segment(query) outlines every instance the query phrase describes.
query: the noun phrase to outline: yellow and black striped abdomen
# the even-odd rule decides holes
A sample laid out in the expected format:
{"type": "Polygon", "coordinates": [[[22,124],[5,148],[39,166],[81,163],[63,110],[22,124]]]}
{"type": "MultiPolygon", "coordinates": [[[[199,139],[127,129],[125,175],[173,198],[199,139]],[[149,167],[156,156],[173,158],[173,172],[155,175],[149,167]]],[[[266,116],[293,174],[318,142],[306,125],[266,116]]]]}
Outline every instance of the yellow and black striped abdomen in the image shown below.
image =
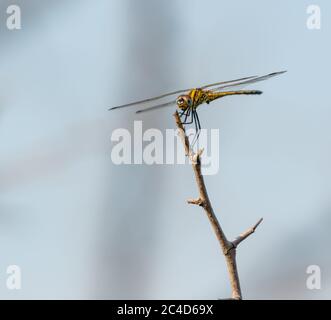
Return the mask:
{"type": "Polygon", "coordinates": [[[206,103],[208,103],[212,101],[226,96],[233,95],[257,95],[262,94],[262,91],[256,90],[240,90],[236,91],[231,91],[219,92],[207,91],[207,96],[206,103]]]}
{"type": "Polygon", "coordinates": [[[192,100],[192,107],[196,109],[201,104],[205,103],[209,104],[211,102],[215,100],[226,96],[235,95],[255,95],[262,94],[262,91],[256,90],[244,90],[232,91],[216,92],[208,90],[205,90],[197,88],[198,89],[192,89],[189,93],[189,95],[192,100]]]}

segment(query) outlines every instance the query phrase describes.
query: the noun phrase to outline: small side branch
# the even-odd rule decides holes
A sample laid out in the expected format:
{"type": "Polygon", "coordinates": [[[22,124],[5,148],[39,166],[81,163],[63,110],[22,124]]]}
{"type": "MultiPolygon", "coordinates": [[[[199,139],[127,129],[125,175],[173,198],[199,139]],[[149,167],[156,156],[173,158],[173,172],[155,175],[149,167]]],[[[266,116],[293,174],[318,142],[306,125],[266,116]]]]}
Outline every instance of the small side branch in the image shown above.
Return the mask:
{"type": "Polygon", "coordinates": [[[232,243],[235,248],[244,240],[248,237],[255,232],[256,229],[260,224],[263,220],[263,218],[259,218],[261,219],[252,227],[248,229],[237,237],[232,243]]]}
{"type": "Polygon", "coordinates": [[[252,227],[243,233],[233,241],[228,240],[215,214],[210,201],[205,184],[203,176],[201,172],[201,162],[200,160],[203,150],[198,150],[196,153],[191,149],[189,141],[177,110],[174,115],[179,134],[184,145],[185,153],[189,158],[191,160],[196,182],[199,190],[199,195],[197,199],[190,199],[186,202],[190,204],[197,205],[203,208],[211,224],[226,260],[232,292],[232,299],[240,300],[242,297],[238,272],[236,261],[236,250],[239,244],[254,232],[258,226],[262,222],[262,218],[252,227]]]}

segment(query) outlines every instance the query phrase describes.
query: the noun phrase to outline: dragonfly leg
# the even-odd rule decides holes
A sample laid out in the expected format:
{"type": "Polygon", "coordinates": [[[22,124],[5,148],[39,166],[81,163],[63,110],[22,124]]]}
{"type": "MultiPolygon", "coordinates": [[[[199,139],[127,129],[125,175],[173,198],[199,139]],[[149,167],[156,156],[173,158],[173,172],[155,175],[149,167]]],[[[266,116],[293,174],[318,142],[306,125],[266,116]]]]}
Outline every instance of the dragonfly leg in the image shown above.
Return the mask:
{"type": "Polygon", "coordinates": [[[192,141],[194,142],[190,145],[193,147],[197,140],[199,136],[201,127],[200,124],[196,110],[193,108],[187,108],[179,114],[180,117],[185,116],[184,120],[182,122],[183,125],[192,124],[194,121],[195,127],[195,134],[192,141]],[[189,121],[188,118],[188,117],[190,117],[189,121]]]}
{"type": "Polygon", "coordinates": [[[179,114],[180,119],[185,113],[187,109],[182,110],[179,114]]]}
{"type": "Polygon", "coordinates": [[[198,124],[198,128],[199,134],[200,136],[201,126],[200,121],[198,115],[196,111],[195,110],[196,119],[198,124]]]}
{"type": "Polygon", "coordinates": [[[192,124],[193,122],[193,111],[192,113],[190,112],[192,111],[190,107],[188,110],[187,108],[187,112],[185,118],[183,122],[184,125],[188,124],[192,124]],[[188,117],[192,117],[191,118],[188,122],[187,120],[188,117]]]}
{"type": "Polygon", "coordinates": [[[200,135],[201,130],[201,126],[199,118],[196,110],[194,110],[194,117],[196,133],[194,139],[192,143],[192,148],[198,140],[200,135]]]}
{"type": "Polygon", "coordinates": [[[186,124],[188,123],[186,122],[188,117],[190,113],[190,110],[188,109],[186,109],[184,115],[185,113],[185,118],[183,122],[181,123],[186,124]]]}
{"type": "Polygon", "coordinates": [[[190,108],[188,115],[189,116],[191,117],[189,121],[187,123],[185,120],[185,124],[192,124],[194,119],[193,118],[193,110],[190,108]]]}

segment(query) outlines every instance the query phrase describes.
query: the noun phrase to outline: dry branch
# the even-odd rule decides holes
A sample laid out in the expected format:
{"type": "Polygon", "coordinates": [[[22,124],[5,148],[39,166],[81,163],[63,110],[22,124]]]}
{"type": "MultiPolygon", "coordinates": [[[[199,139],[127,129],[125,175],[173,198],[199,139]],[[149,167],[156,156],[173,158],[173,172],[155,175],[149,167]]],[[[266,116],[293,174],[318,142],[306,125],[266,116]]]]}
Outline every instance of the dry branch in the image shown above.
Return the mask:
{"type": "Polygon", "coordinates": [[[191,149],[189,140],[185,132],[185,130],[179,116],[177,110],[174,115],[177,127],[184,146],[186,155],[190,158],[199,192],[199,197],[196,199],[189,199],[187,203],[202,206],[209,220],[218,240],[226,260],[232,292],[232,299],[240,300],[242,297],[238,272],[236,261],[236,250],[238,245],[255,231],[258,226],[262,221],[262,218],[252,227],[243,233],[233,241],[229,241],[224,233],[211,205],[208,195],[203,176],[201,172],[201,165],[200,158],[203,150],[198,150],[196,153],[191,149]]]}

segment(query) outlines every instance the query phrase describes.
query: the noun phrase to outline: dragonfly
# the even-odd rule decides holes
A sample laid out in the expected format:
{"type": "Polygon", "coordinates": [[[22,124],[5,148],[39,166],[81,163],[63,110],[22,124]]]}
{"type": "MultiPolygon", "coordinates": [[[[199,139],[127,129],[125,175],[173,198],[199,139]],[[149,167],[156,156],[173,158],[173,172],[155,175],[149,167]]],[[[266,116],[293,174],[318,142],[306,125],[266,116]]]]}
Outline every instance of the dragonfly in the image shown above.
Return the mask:
{"type": "Polygon", "coordinates": [[[227,96],[236,95],[261,95],[263,92],[259,90],[235,90],[239,87],[266,80],[284,73],[287,71],[279,71],[260,76],[252,76],[209,84],[196,88],[192,88],[174,91],[154,97],[117,106],[109,108],[109,110],[119,109],[146,104],[153,103],[153,105],[136,111],[136,113],[142,113],[163,108],[169,106],[176,105],[179,110],[179,115],[183,125],[186,125],[194,123],[196,132],[192,142],[192,146],[198,140],[201,129],[201,125],[197,111],[198,107],[203,104],[208,104],[213,101],[227,96]],[[167,98],[167,102],[157,103],[159,100],[167,98]],[[178,96],[175,99],[174,96],[178,96]]]}

